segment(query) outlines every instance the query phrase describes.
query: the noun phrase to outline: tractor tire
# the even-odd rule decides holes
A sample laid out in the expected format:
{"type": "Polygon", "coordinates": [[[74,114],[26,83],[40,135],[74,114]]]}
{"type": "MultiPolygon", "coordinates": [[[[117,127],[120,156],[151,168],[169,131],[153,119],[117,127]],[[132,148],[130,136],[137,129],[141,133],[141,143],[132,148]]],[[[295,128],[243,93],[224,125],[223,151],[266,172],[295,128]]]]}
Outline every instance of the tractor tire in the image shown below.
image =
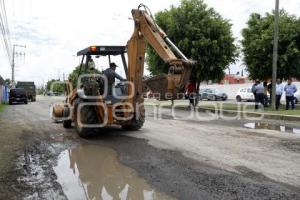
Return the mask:
{"type": "Polygon", "coordinates": [[[138,115],[139,116],[134,115],[133,119],[129,120],[131,121],[129,122],[124,125],[122,125],[122,128],[127,131],[136,131],[142,128],[143,125],[145,121],[145,110],[143,106],[141,109],[140,107],[140,111],[138,115]]]}
{"type": "Polygon", "coordinates": [[[83,127],[82,124],[92,125],[93,124],[98,124],[99,122],[97,115],[97,113],[95,107],[89,106],[85,106],[81,108],[80,113],[78,113],[78,108],[83,101],[79,99],[78,98],[75,102],[74,111],[74,120],[75,128],[79,136],[83,138],[88,138],[96,134],[97,132],[97,128],[93,127],[83,127]]]}
{"type": "MultiPolygon", "coordinates": [[[[67,120],[63,120],[63,127],[67,129],[71,128],[72,126],[72,120],[68,119],[67,120]]],[[[63,117],[65,118],[69,117],[70,113],[70,109],[69,111],[70,108],[65,107],[63,113],[63,117]]]]}

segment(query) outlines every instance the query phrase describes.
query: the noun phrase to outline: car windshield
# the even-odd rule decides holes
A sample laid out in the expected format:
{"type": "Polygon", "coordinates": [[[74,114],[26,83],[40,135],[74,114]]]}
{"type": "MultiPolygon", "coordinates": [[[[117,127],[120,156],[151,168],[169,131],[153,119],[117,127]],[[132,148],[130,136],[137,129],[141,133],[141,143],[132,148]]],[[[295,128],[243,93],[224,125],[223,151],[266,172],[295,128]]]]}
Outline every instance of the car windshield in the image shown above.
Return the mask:
{"type": "Polygon", "coordinates": [[[25,95],[26,93],[24,89],[13,89],[9,92],[11,92],[11,94],[18,95],[25,95]]]}
{"type": "Polygon", "coordinates": [[[213,89],[214,93],[219,94],[219,93],[223,93],[224,92],[218,89],[214,89],[214,91],[213,89]]]}

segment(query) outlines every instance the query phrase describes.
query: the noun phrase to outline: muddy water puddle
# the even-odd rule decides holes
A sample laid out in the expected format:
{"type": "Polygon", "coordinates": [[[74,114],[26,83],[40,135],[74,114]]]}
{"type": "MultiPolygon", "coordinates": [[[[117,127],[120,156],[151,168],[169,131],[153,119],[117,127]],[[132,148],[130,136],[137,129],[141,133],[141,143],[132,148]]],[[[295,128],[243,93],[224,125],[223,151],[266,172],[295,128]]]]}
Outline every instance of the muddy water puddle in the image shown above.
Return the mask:
{"type": "Polygon", "coordinates": [[[282,125],[266,123],[261,123],[257,122],[259,123],[250,123],[244,124],[245,129],[246,128],[253,129],[260,129],[271,130],[278,131],[283,133],[287,133],[299,135],[300,137],[300,128],[291,127],[282,125]]]}
{"type": "Polygon", "coordinates": [[[129,199],[136,200],[148,200],[173,199],[157,191],[147,184],[147,183],[144,179],[140,178],[134,170],[119,163],[117,159],[117,153],[113,150],[109,148],[92,145],[83,145],[76,148],[62,152],[59,158],[57,166],[54,169],[58,177],[58,181],[61,185],[66,196],[71,200],[76,199],[96,200],[100,199],[107,200],[114,200],[112,199],[123,200],[129,199]]]}

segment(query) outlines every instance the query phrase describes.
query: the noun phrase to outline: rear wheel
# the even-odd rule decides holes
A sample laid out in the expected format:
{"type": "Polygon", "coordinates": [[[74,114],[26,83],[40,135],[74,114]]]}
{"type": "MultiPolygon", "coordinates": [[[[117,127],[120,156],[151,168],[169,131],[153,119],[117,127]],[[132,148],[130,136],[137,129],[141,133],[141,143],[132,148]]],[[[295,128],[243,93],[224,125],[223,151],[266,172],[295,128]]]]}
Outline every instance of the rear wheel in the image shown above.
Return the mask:
{"type": "Polygon", "coordinates": [[[237,102],[241,102],[242,100],[241,96],[237,96],[236,99],[237,102]]]}
{"type": "Polygon", "coordinates": [[[28,104],[28,101],[26,100],[23,102],[26,104],[28,104]]]}
{"type": "Polygon", "coordinates": [[[136,131],[142,128],[143,125],[145,121],[145,111],[144,107],[142,107],[138,109],[140,110],[140,111],[134,115],[133,119],[129,120],[131,121],[129,122],[124,125],[122,125],[122,127],[124,130],[131,131],[136,131]]]}
{"type": "Polygon", "coordinates": [[[63,119],[64,117],[66,120],[63,120],[63,127],[67,129],[71,128],[72,124],[72,121],[69,119],[66,119],[67,117],[68,118],[70,114],[70,109],[67,107],[65,107],[63,111],[63,119]]]}
{"type": "Polygon", "coordinates": [[[85,138],[87,138],[97,133],[97,128],[95,127],[83,127],[86,125],[97,125],[99,122],[96,111],[95,106],[84,106],[79,110],[78,109],[81,103],[83,103],[83,101],[79,99],[77,99],[75,103],[74,109],[74,119],[75,127],[80,137],[85,138]]]}

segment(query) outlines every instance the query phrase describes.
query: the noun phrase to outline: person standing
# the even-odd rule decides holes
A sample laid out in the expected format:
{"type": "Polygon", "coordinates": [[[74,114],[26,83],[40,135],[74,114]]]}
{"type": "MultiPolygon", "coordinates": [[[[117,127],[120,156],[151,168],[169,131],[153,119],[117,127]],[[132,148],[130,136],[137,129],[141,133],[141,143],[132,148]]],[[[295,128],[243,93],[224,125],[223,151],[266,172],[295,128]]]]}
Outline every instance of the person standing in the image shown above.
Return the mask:
{"type": "Polygon", "coordinates": [[[270,81],[270,82],[267,87],[268,87],[269,97],[269,103],[271,106],[272,102],[272,81],[270,81]]]}
{"type": "Polygon", "coordinates": [[[262,83],[258,80],[256,80],[256,81],[252,88],[252,91],[255,95],[255,108],[256,110],[259,109],[259,104],[263,105],[265,104],[264,97],[265,99],[264,91],[265,93],[265,88],[263,84],[264,83],[262,83]]]}
{"type": "Polygon", "coordinates": [[[269,103],[268,92],[268,85],[267,81],[265,81],[263,82],[264,92],[264,105],[263,103],[264,107],[267,107],[269,103]]]}
{"type": "Polygon", "coordinates": [[[195,108],[196,104],[196,81],[191,80],[188,84],[186,89],[186,93],[188,97],[189,101],[189,107],[190,109],[195,108]]]}
{"type": "Polygon", "coordinates": [[[295,108],[295,99],[294,95],[297,91],[297,87],[292,83],[292,79],[288,79],[288,83],[287,84],[284,88],[284,90],[286,93],[286,110],[289,110],[290,108],[290,103],[293,111],[295,108]]]}
{"type": "Polygon", "coordinates": [[[251,92],[253,93],[254,97],[255,101],[256,99],[256,93],[255,88],[257,84],[257,83],[260,81],[256,79],[253,85],[252,84],[251,92]]]}
{"type": "Polygon", "coordinates": [[[284,89],[282,85],[282,83],[280,79],[277,79],[276,84],[276,110],[278,110],[280,105],[280,102],[284,89]]]}

